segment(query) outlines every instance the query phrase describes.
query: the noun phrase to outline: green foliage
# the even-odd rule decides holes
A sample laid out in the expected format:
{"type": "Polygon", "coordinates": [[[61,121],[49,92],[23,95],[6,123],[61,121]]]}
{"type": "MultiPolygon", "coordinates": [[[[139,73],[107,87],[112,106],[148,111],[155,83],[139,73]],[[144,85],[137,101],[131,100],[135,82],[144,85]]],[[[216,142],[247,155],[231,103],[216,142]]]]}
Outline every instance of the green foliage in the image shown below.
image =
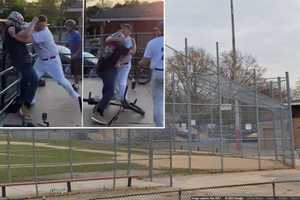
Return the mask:
{"type": "MultiPolygon", "coordinates": [[[[6,9],[4,9],[4,13],[2,14],[2,18],[6,18],[11,11],[17,11],[23,14],[25,21],[31,21],[31,19],[35,16],[41,15],[42,14],[47,16],[50,24],[58,24],[58,21],[62,19],[63,13],[62,9],[65,9],[66,6],[69,6],[73,4],[76,0],[63,0],[65,1],[59,0],[39,0],[36,2],[28,2],[25,0],[10,0],[2,7],[6,6],[6,9]]],[[[3,2],[1,0],[0,2],[1,8],[3,3],[3,2]]]]}

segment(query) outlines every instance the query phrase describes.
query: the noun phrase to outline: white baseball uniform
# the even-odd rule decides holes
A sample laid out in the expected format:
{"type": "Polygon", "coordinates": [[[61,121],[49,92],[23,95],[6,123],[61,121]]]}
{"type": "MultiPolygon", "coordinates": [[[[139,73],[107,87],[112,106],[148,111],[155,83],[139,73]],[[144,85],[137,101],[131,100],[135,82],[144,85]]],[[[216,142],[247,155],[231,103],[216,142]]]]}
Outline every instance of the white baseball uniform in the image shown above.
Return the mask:
{"type": "MultiPolygon", "coordinates": [[[[132,56],[133,55],[129,54],[128,55],[121,58],[119,62],[121,66],[118,68],[118,72],[116,80],[116,99],[121,100],[125,99],[124,98],[125,93],[128,79],[128,76],[131,69],[132,63],[132,56]]],[[[133,45],[132,38],[129,36],[125,37],[123,34],[124,40],[124,45],[126,48],[130,48],[134,46],[133,45]]]]}
{"type": "Polygon", "coordinates": [[[39,78],[41,78],[44,74],[48,74],[52,78],[57,81],[57,83],[61,85],[69,94],[71,96],[77,99],[80,95],[74,90],[69,80],[65,78],[63,70],[61,61],[59,56],[59,52],[52,34],[48,27],[46,27],[42,30],[37,32],[33,32],[32,36],[34,49],[37,54],[37,59],[34,64],[34,68],[39,78]]]}
{"type": "Polygon", "coordinates": [[[148,42],[144,54],[144,58],[146,58],[150,59],[150,66],[152,70],[152,87],[153,109],[153,117],[155,124],[159,127],[163,127],[163,113],[164,107],[163,109],[164,103],[163,93],[164,79],[164,38],[165,37],[161,36],[155,38],[148,42]]]}

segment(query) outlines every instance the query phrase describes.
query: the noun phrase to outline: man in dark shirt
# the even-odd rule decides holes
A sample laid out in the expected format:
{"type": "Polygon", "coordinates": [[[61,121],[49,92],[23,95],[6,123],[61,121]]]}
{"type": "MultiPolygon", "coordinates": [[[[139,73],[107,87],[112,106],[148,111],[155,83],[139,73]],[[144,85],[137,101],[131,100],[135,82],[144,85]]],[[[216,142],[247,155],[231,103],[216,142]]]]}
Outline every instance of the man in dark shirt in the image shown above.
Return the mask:
{"type": "Polygon", "coordinates": [[[79,84],[81,79],[82,71],[82,40],[80,34],[76,29],[76,21],[71,19],[67,19],[65,23],[65,27],[67,28],[68,33],[67,42],[67,46],[71,51],[71,72],[74,78],[74,82],[73,87],[78,93],[79,88],[79,84]]]}
{"type": "Polygon", "coordinates": [[[26,44],[32,42],[32,36],[31,36],[38,19],[37,17],[33,18],[32,22],[24,29],[24,18],[19,12],[13,11],[9,16],[7,22],[7,26],[5,32],[5,38],[4,42],[5,46],[5,50],[8,54],[10,58],[12,65],[19,71],[21,75],[20,88],[20,93],[18,105],[21,107],[20,112],[26,122],[32,122],[32,114],[30,109],[31,103],[33,99],[38,86],[38,79],[36,73],[32,67],[31,58],[26,46],[26,44]]]}
{"type": "Polygon", "coordinates": [[[104,116],[104,111],[108,106],[110,101],[114,95],[116,76],[117,78],[117,69],[119,65],[119,59],[123,56],[127,55],[131,50],[131,49],[124,47],[124,38],[120,37],[116,37],[113,39],[106,43],[102,57],[99,59],[97,71],[100,78],[102,79],[103,83],[102,93],[102,97],[97,106],[95,107],[93,115],[91,118],[93,121],[102,125],[107,125],[108,123],[104,116]]]}

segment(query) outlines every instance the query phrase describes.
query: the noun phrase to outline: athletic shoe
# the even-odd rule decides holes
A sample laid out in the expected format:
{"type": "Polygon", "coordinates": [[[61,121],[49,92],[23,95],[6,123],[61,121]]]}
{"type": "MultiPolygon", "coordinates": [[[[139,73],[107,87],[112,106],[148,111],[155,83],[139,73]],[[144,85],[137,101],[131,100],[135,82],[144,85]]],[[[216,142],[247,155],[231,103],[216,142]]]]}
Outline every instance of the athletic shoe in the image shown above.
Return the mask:
{"type": "Polygon", "coordinates": [[[82,113],[82,99],[80,95],[78,98],[79,108],[80,106],[80,110],[82,113]]]}
{"type": "Polygon", "coordinates": [[[74,84],[76,83],[72,84],[73,89],[77,92],[79,91],[79,84],[74,84]]]}
{"type": "Polygon", "coordinates": [[[121,101],[116,99],[114,99],[110,101],[110,104],[116,105],[117,103],[117,105],[121,104],[121,101]]]}
{"type": "Polygon", "coordinates": [[[94,112],[92,117],[91,118],[92,121],[99,124],[103,125],[107,125],[108,123],[106,119],[103,117],[105,116],[103,116],[98,112],[94,112]]]}
{"type": "Polygon", "coordinates": [[[28,122],[32,121],[32,114],[31,109],[27,107],[27,106],[23,104],[20,109],[20,115],[23,117],[24,121],[28,122]]]}

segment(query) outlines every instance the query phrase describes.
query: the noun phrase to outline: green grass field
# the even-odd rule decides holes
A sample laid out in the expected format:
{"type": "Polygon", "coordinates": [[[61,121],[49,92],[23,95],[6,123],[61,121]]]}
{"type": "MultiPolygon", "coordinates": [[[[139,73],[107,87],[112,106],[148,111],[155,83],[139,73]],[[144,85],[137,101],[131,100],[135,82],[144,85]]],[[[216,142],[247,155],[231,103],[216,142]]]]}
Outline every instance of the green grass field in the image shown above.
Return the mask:
{"type": "MultiPolygon", "coordinates": [[[[70,153],[68,149],[60,149],[45,147],[36,146],[37,172],[40,180],[55,179],[69,177],[69,173],[70,169],[69,165],[70,153]],[[51,164],[51,166],[47,165],[51,164]]],[[[76,150],[72,151],[72,159],[74,164],[73,169],[73,173],[83,173],[96,172],[100,173],[111,172],[113,168],[112,162],[113,158],[112,149],[104,148],[108,153],[91,152],[77,151],[76,150]]],[[[33,179],[33,171],[32,167],[33,155],[33,151],[32,146],[19,144],[10,144],[11,176],[12,181],[27,181],[33,179]]],[[[0,182],[4,182],[8,181],[7,168],[6,162],[7,158],[6,149],[6,144],[0,143],[0,182]]],[[[128,166],[127,163],[118,163],[117,170],[127,170],[128,166]]],[[[132,164],[130,169],[139,170],[145,170],[145,167],[137,164],[132,164]]],[[[61,147],[65,147],[66,143],[53,142],[49,144],[61,147]]],[[[80,146],[80,148],[89,149],[93,149],[86,146],[80,146]]]]}
{"type": "MultiPolygon", "coordinates": [[[[58,149],[41,147],[36,147],[37,159],[37,163],[54,163],[69,162],[69,150],[62,150],[58,149]]],[[[31,146],[25,145],[11,145],[11,164],[28,164],[32,163],[33,157],[33,151],[31,146]]],[[[84,162],[103,161],[112,160],[112,154],[95,153],[76,151],[72,151],[73,162],[84,162]]],[[[0,145],[0,165],[6,164],[6,145],[0,145]]]]}

